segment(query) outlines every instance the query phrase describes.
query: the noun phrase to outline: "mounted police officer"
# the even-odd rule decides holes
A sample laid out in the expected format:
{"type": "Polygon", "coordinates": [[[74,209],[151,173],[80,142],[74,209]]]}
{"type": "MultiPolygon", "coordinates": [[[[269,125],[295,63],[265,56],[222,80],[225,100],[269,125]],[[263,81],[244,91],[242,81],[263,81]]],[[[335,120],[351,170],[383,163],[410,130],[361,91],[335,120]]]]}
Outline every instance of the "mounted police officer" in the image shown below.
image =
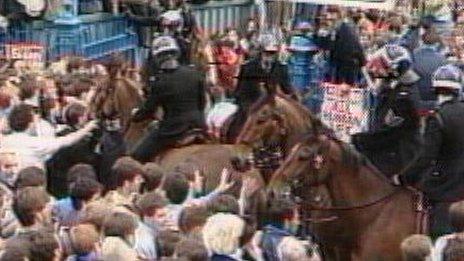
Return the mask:
{"type": "Polygon", "coordinates": [[[258,57],[249,61],[242,65],[238,78],[238,82],[236,90],[234,94],[239,110],[229,129],[229,133],[228,137],[236,137],[241,127],[246,120],[249,108],[262,96],[263,92],[261,88],[262,83],[273,85],[278,85],[285,94],[295,97],[295,92],[290,84],[288,73],[287,66],[279,62],[278,57],[279,49],[279,45],[276,39],[271,35],[261,38],[261,53],[258,57]]]}
{"type": "Polygon", "coordinates": [[[384,173],[388,175],[392,175],[396,173],[412,160],[415,156],[417,152],[417,147],[420,142],[419,138],[420,122],[419,116],[417,112],[418,104],[420,101],[417,86],[419,78],[416,73],[412,70],[412,61],[409,52],[403,47],[396,45],[386,45],[373,55],[368,64],[368,69],[374,78],[380,79],[380,83],[374,90],[377,94],[376,101],[376,105],[369,132],[358,134],[353,136],[353,142],[358,150],[367,156],[372,162],[376,166],[384,173]]]}
{"type": "Polygon", "coordinates": [[[180,48],[181,52],[180,60],[182,64],[189,64],[190,62],[191,42],[198,29],[198,25],[195,17],[193,13],[182,0],[161,0],[160,3],[163,9],[159,18],[160,28],[160,33],[163,35],[169,35],[175,38],[180,48]]]}
{"type": "Polygon", "coordinates": [[[435,90],[438,100],[438,107],[435,113],[428,118],[426,125],[421,152],[415,161],[407,168],[398,175],[394,176],[393,180],[395,184],[415,185],[425,192],[435,206],[433,211],[432,230],[434,233],[439,235],[450,232],[448,216],[448,209],[450,202],[464,199],[464,120],[462,116],[464,113],[464,104],[462,101],[463,73],[460,69],[452,65],[446,65],[439,68],[432,77],[432,86],[435,90]]]}
{"type": "Polygon", "coordinates": [[[185,137],[188,132],[195,129],[205,129],[205,124],[204,113],[206,96],[204,80],[204,76],[199,72],[187,66],[180,65],[179,61],[180,51],[176,42],[172,37],[166,36],[155,39],[152,50],[154,59],[157,63],[157,66],[162,72],[150,77],[149,83],[151,90],[150,95],[144,104],[134,112],[133,121],[141,121],[153,115],[158,107],[162,107],[164,115],[159,125],[159,129],[153,129],[135,150],[133,157],[138,160],[144,162],[149,160],[155,155],[167,147],[171,146],[181,139],[185,137]]]}

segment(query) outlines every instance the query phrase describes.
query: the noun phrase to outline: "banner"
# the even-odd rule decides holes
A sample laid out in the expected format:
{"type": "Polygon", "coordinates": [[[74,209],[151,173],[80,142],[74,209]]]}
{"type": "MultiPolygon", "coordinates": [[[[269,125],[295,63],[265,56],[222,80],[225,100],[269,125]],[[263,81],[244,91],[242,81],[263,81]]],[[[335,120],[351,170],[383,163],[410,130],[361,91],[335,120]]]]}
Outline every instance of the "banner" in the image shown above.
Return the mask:
{"type": "Polygon", "coordinates": [[[395,6],[396,0],[282,0],[285,1],[300,3],[306,3],[324,5],[336,5],[350,7],[354,7],[366,9],[371,9],[392,10],[395,6]]]}
{"type": "Polygon", "coordinates": [[[368,90],[365,89],[355,88],[345,85],[337,85],[329,83],[324,83],[322,87],[324,91],[324,99],[321,110],[321,119],[329,128],[333,130],[338,138],[345,142],[350,142],[352,134],[358,133],[366,131],[369,121],[369,109],[367,106],[366,99],[368,96],[368,90]]]}
{"type": "Polygon", "coordinates": [[[45,62],[45,49],[42,45],[36,44],[14,43],[16,44],[5,44],[3,47],[3,55],[5,59],[10,60],[19,60],[26,61],[32,66],[42,66],[45,62]]]}

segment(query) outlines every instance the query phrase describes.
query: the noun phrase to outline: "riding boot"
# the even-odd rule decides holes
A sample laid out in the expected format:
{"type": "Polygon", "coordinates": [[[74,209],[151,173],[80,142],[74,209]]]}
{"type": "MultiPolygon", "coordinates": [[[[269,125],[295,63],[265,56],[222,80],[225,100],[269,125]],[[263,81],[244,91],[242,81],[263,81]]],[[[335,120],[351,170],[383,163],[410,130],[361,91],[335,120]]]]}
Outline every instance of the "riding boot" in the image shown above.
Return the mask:
{"type": "Polygon", "coordinates": [[[455,232],[452,228],[450,223],[449,210],[451,203],[445,202],[443,203],[435,203],[432,205],[430,217],[430,235],[433,240],[441,236],[455,232]]]}
{"type": "Polygon", "coordinates": [[[168,142],[164,139],[161,138],[157,129],[152,129],[141,141],[131,153],[131,157],[143,163],[149,162],[151,160],[167,146],[168,142]]]}

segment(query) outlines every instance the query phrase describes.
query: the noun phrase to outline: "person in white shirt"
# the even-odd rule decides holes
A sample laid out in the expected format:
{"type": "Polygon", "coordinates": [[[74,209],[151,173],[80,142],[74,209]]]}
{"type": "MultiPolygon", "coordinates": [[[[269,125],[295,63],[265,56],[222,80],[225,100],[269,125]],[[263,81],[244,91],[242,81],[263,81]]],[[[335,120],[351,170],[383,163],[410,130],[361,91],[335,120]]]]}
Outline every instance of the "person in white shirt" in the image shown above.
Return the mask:
{"type": "Polygon", "coordinates": [[[44,169],[44,162],[48,159],[57,151],[61,148],[75,143],[88,135],[91,135],[91,131],[97,127],[96,122],[92,121],[86,124],[82,129],[63,137],[38,137],[30,135],[28,131],[33,125],[34,118],[34,114],[31,106],[23,104],[14,107],[8,117],[8,122],[12,132],[11,134],[3,136],[0,140],[0,152],[13,152],[19,155],[19,163],[20,169],[31,166],[36,166],[44,169]]]}

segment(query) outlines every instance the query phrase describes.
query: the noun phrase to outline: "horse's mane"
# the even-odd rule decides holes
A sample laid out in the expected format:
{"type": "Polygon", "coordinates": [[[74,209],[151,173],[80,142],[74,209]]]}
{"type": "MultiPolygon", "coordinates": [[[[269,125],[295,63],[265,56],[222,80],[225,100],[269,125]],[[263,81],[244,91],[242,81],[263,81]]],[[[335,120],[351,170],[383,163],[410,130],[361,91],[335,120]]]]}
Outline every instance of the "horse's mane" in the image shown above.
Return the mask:
{"type": "Polygon", "coordinates": [[[298,102],[290,98],[289,96],[277,92],[273,93],[264,95],[258,99],[258,101],[253,104],[250,108],[250,112],[255,112],[260,110],[264,106],[269,104],[273,104],[277,105],[280,102],[286,103],[292,106],[285,106],[288,112],[292,115],[298,116],[298,117],[306,126],[309,130],[314,124],[320,127],[326,132],[329,133],[329,128],[308,109],[304,106],[298,102]]]}

